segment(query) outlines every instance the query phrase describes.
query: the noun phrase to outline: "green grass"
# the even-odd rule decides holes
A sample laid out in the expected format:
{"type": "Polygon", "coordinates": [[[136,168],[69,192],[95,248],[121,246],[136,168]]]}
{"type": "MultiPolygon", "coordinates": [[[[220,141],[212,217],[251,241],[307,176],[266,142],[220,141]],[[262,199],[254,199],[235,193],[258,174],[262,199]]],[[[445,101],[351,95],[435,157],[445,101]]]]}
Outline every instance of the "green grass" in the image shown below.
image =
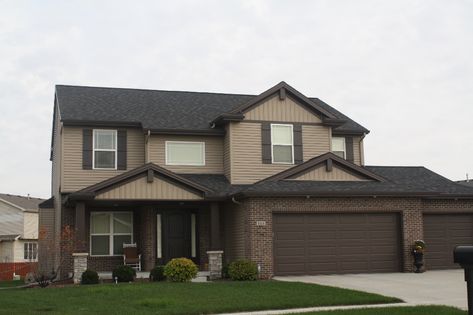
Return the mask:
{"type": "Polygon", "coordinates": [[[3,287],[14,287],[24,285],[24,281],[20,280],[14,280],[10,281],[0,281],[0,288],[3,287]]]}
{"type": "Polygon", "coordinates": [[[39,289],[3,290],[0,294],[0,314],[20,313],[25,314],[176,314],[202,314],[256,310],[281,309],[316,306],[391,303],[400,301],[397,299],[374,294],[332,287],[292,282],[264,281],[251,282],[182,283],[156,283],[112,284],[39,289]]]}
{"type": "Polygon", "coordinates": [[[467,312],[455,308],[443,306],[419,306],[415,307],[392,307],[386,308],[366,309],[352,310],[334,311],[330,311],[307,313],[303,313],[298,315],[466,315],[467,312]]]}

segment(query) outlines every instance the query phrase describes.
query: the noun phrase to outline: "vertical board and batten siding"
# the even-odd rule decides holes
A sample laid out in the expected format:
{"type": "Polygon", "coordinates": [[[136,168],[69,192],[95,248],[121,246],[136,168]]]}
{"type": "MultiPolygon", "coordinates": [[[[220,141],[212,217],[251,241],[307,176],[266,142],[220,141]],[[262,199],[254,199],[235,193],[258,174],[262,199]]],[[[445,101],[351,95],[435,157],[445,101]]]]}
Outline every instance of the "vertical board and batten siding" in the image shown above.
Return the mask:
{"type": "Polygon", "coordinates": [[[364,181],[367,180],[363,178],[350,173],[340,168],[333,166],[332,171],[327,172],[325,164],[324,166],[319,167],[312,170],[297,177],[291,178],[293,180],[299,180],[322,181],[364,181]]]}
{"type": "Polygon", "coordinates": [[[224,155],[223,151],[224,143],[224,138],[220,136],[195,136],[153,135],[150,137],[149,152],[150,161],[158,165],[177,173],[224,174],[224,155]],[[205,142],[205,166],[200,166],[170,165],[166,165],[166,153],[165,142],[167,141],[177,141],[200,142],[205,142]]]}
{"type": "Polygon", "coordinates": [[[283,122],[320,123],[321,119],[316,115],[303,107],[297,103],[288,96],[283,100],[280,100],[278,95],[275,95],[259,105],[245,113],[245,120],[259,120],[279,122],[283,122]]]}
{"type": "Polygon", "coordinates": [[[104,192],[96,196],[96,199],[101,200],[105,199],[108,200],[112,199],[117,200],[127,199],[128,200],[143,200],[147,199],[158,200],[199,200],[203,198],[200,195],[196,194],[162,179],[155,177],[152,183],[148,183],[147,177],[141,177],[128,183],[104,192]]]}
{"type": "Polygon", "coordinates": [[[11,205],[0,200],[0,234],[7,235],[12,235],[16,234],[21,235],[23,234],[23,211],[11,205]]]}
{"type": "MultiPolygon", "coordinates": [[[[82,128],[78,127],[63,127],[63,136],[62,179],[62,184],[61,188],[62,192],[72,192],[84,188],[120,174],[127,170],[85,170],[82,167],[82,143],[83,139],[82,128]]],[[[129,128],[127,131],[127,169],[128,171],[144,164],[144,138],[142,130],[129,128]]]]}

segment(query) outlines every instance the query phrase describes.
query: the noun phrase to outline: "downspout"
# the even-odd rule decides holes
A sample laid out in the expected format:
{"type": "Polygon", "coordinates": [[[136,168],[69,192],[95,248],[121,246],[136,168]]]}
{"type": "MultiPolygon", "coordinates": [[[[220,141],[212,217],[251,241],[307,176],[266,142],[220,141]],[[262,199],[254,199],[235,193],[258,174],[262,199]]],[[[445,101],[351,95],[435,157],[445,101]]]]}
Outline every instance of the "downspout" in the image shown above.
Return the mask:
{"type": "Polygon", "coordinates": [[[364,156],[364,150],[363,139],[365,138],[366,134],[367,133],[363,133],[363,134],[360,138],[359,144],[360,158],[360,162],[361,166],[363,166],[365,165],[364,156]]]}

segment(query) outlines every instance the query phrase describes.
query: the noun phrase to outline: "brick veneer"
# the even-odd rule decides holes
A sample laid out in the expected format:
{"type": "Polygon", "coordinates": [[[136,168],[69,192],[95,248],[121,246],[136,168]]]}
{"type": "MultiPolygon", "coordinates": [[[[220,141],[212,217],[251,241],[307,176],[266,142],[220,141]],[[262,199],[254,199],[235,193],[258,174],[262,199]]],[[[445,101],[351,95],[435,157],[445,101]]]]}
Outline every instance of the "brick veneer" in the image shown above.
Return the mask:
{"type": "Polygon", "coordinates": [[[252,198],[244,201],[240,207],[245,210],[247,216],[246,225],[247,237],[245,245],[245,256],[261,265],[261,278],[269,278],[273,276],[273,247],[272,214],[277,212],[294,213],[341,212],[363,213],[376,212],[396,212],[400,214],[402,219],[402,250],[403,271],[413,271],[413,261],[410,248],[415,240],[423,238],[423,212],[473,212],[473,201],[457,200],[423,200],[415,198],[298,198],[252,198]],[[257,226],[255,221],[265,221],[267,225],[257,226]]]}

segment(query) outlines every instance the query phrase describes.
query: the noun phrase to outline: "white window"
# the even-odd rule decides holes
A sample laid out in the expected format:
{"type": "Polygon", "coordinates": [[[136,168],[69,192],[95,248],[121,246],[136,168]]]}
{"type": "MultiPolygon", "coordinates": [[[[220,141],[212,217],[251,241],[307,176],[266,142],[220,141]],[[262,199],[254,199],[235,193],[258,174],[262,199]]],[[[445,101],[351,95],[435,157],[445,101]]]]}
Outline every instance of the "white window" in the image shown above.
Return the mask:
{"type": "Polygon", "coordinates": [[[343,137],[333,137],[332,140],[332,153],[333,153],[344,159],[346,158],[346,153],[345,138],[343,137]]]}
{"type": "Polygon", "coordinates": [[[117,130],[93,130],[93,169],[116,169],[117,161],[117,130]]]}
{"type": "Polygon", "coordinates": [[[38,247],[37,243],[33,243],[29,242],[28,243],[24,243],[24,259],[27,260],[36,260],[37,258],[38,247]]]}
{"type": "Polygon", "coordinates": [[[90,251],[92,256],[104,256],[123,255],[123,243],[128,244],[133,243],[133,214],[130,212],[92,212],[90,219],[90,251]]]}
{"type": "Polygon", "coordinates": [[[201,166],[205,165],[205,142],[193,142],[171,141],[166,141],[166,165],[182,165],[201,166]]]}
{"type": "Polygon", "coordinates": [[[293,158],[294,154],[293,149],[293,125],[271,124],[271,133],[272,155],[272,163],[290,164],[294,164],[293,158]]]}

